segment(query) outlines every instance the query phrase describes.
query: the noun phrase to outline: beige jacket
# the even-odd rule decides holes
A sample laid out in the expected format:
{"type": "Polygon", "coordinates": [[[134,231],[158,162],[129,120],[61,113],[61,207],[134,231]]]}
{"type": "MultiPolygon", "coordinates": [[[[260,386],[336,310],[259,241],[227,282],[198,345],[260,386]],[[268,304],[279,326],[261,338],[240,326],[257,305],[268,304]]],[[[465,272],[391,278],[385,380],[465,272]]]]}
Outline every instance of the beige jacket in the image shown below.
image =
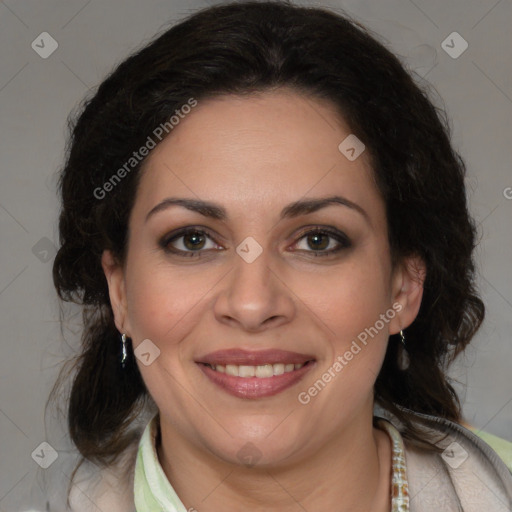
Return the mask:
{"type": "MultiPolygon", "coordinates": [[[[431,416],[415,414],[427,421],[432,432],[447,436],[436,444],[446,450],[440,454],[420,449],[404,439],[411,512],[512,512],[512,474],[494,451],[476,435],[458,424],[431,416]]],[[[135,462],[138,446],[134,444],[123,456],[119,463],[109,470],[95,471],[90,465],[76,481],[70,498],[73,512],[87,512],[99,510],[105,512],[135,512],[133,492],[133,481],[135,462]]],[[[379,415],[388,419],[401,431],[401,424],[393,415],[379,411],[379,415]]],[[[50,512],[58,512],[69,510],[58,504],[50,502],[50,512]]]]}

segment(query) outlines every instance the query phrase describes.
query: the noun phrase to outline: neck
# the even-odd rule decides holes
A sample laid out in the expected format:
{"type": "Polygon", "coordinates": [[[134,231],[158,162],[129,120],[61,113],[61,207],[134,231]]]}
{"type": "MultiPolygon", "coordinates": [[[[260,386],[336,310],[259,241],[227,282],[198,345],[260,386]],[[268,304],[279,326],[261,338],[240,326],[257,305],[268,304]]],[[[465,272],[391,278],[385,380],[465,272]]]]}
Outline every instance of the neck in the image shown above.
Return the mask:
{"type": "Polygon", "coordinates": [[[295,512],[300,506],[307,510],[329,509],[338,512],[358,511],[389,512],[390,508],[391,443],[386,433],[372,427],[372,408],[367,414],[353,422],[318,449],[304,455],[300,461],[287,465],[248,468],[222,460],[205,449],[193,446],[176,431],[172,425],[161,421],[162,443],[156,448],[160,463],[169,481],[188,510],[193,509],[203,512],[212,512],[220,510],[264,510],[268,512],[295,512]]]}

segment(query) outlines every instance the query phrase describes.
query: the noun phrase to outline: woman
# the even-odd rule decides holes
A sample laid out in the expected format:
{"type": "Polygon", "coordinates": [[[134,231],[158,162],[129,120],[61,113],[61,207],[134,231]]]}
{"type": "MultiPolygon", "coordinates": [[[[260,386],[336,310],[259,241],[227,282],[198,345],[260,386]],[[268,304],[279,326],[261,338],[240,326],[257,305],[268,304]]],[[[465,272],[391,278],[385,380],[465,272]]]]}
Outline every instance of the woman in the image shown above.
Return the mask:
{"type": "Polygon", "coordinates": [[[463,159],[452,149],[446,120],[392,54],[356,22],[322,9],[297,7],[281,2],[238,2],[203,10],[177,25],[121,64],[101,85],[74,124],[67,160],[61,176],[60,248],[54,264],[54,283],[61,298],[85,304],[83,350],[77,362],[68,408],[70,437],[85,460],[97,464],[103,471],[71,485],[70,508],[89,510],[91,502],[103,510],[229,511],[240,510],[318,510],[355,511],[512,510],[512,476],[495,452],[462,425],[459,401],[446,375],[446,366],[466,347],[484,319],[484,305],[475,290],[473,255],[476,228],[466,206],[463,159]],[[149,421],[136,428],[149,410],[149,421]]]}

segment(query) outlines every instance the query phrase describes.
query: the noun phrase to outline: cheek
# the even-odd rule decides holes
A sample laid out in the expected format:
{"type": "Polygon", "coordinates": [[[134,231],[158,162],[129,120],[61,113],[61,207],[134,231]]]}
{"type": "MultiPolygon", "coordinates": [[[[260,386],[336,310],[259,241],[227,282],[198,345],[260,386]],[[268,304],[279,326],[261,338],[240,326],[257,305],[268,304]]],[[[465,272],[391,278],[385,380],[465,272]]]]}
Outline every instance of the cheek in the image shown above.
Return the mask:
{"type": "Polygon", "coordinates": [[[317,310],[322,316],[322,320],[330,329],[323,328],[330,345],[325,358],[319,362],[319,369],[301,387],[302,395],[298,396],[299,403],[312,406],[311,420],[314,425],[313,417],[322,416],[326,429],[336,431],[340,423],[347,421],[365,406],[373,395],[373,387],[383,362],[387,348],[388,332],[388,323],[380,319],[390,309],[384,288],[374,289],[372,293],[368,293],[368,288],[351,287],[358,283],[353,273],[354,282],[347,280],[342,287],[335,283],[331,284],[332,288],[331,293],[332,301],[317,310]]]}
{"type": "Polygon", "coordinates": [[[148,338],[153,339],[157,342],[168,344],[171,339],[179,338],[179,334],[190,321],[191,314],[198,306],[208,290],[212,288],[213,282],[209,284],[208,276],[191,268],[185,269],[173,268],[160,262],[156,264],[147,257],[135,254],[127,268],[127,295],[128,315],[135,340],[148,338]]]}
{"type": "Polygon", "coordinates": [[[325,378],[331,391],[323,395],[322,401],[333,393],[344,396],[346,400],[362,400],[372,389],[386,353],[389,328],[389,321],[396,315],[390,304],[389,271],[383,258],[379,256],[379,251],[375,250],[361,253],[347,265],[339,267],[329,275],[322,275],[319,279],[303,283],[298,294],[321,321],[319,324],[329,342],[329,349],[326,353],[326,358],[320,362],[319,374],[325,378]]]}
{"type": "Polygon", "coordinates": [[[333,338],[342,345],[349,338],[355,338],[366,329],[371,327],[390,307],[390,291],[386,269],[377,261],[365,262],[362,258],[358,258],[354,263],[346,266],[341,266],[331,273],[327,273],[297,285],[298,295],[309,308],[313,310],[317,316],[321,318],[333,338]]]}
{"type": "Polygon", "coordinates": [[[160,351],[155,362],[146,366],[141,360],[137,360],[138,367],[150,394],[161,409],[171,402],[181,409],[188,407],[188,394],[182,391],[183,383],[188,382],[189,357],[185,351],[189,349],[184,341],[201,319],[201,310],[205,294],[213,287],[205,275],[201,277],[198,273],[182,271],[134,257],[131,266],[128,270],[127,289],[127,304],[134,349],[144,340],[149,339],[160,351]]]}

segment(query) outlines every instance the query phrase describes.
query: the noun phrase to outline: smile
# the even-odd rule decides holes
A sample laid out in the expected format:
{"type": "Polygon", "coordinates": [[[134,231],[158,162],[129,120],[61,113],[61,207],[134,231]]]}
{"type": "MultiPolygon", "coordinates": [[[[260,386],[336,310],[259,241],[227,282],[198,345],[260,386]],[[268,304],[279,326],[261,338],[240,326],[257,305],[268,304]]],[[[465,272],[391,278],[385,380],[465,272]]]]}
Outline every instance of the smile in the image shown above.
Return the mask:
{"type": "Polygon", "coordinates": [[[298,370],[303,367],[305,363],[301,363],[295,364],[291,363],[285,364],[281,363],[267,364],[255,366],[243,365],[223,365],[219,364],[215,365],[208,365],[212,370],[232,376],[246,378],[250,377],[267,378],[280,375],[298,370]]]}
{"type": "Polygon", "coordinates": [[[239,349],[228,349],[207,354],[200,357],[195,362],[211,384],[233,396],[246,399],[255,399],[273,396],[297,384],[316,364],[316,358],[310,354],[304,354],[274,349],[251,351],[239,349]]]}

